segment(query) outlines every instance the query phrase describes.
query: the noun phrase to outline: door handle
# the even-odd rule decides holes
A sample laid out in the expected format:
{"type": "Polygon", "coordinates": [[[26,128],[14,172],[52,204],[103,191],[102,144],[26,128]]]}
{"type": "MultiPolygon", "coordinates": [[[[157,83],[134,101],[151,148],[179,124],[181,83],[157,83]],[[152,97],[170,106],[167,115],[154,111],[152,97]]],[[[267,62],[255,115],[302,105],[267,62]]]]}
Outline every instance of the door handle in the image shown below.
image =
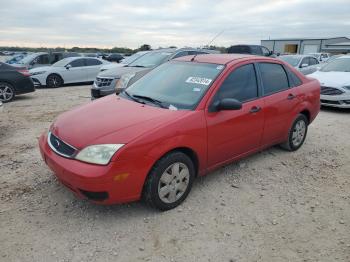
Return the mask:
{"type": "Polygon", "coordinates": [[[256,113],[260,111],[261,109],[262,108],[258,106],[254,106],[250,109],[250,113],[256,113]]]}
{"type": "Polygon", "coordinates": [[[289,94],[287,98],[288,100],[292,100],[297,97],[293,94],[289,94]]]}

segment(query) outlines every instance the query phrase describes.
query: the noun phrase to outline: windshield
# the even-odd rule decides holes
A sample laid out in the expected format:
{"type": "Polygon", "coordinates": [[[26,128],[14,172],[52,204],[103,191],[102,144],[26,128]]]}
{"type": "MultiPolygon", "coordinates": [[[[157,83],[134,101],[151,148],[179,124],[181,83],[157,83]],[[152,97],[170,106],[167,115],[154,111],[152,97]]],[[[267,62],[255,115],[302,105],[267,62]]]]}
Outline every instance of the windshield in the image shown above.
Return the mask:
{"type": "Polygon", "coordinates": [[[318,59],[319,59],[321,54],[317,53],[311,53],[308,55],[311,55],[317,58],[318,59]]]}
{"type": "Polygon", "coordinates": [[[130,86],[122,96],[126,98],[135,97],[147,97],[160,102],[168,108],[174,110],[180,109],[189,110],[193,110],[203,96],[220,73],[224,69],[224,65],[202,63],[182,62],[175,61],[173,62],[165,63],[150,72],[130,86]]]}
{"type": "Polygon", "coordinates": [[[294,67],[298,66],[300,59],[300,57],[298,56],[280,56],[279,58],[283,61],[289,64],[294,67]]]}
{"type": "Polygon", "coordinates": [[[36,54],[33,54],[26,56],[22,59],[19,61],[17,62],[20,64],[30,64],[28,63],[33,62],[31,61],[39,55],[36,54]]]}
{"type": "Polygon", "coordinates": [[[144,53],[146,52],[138,52],[134,54],[128,57],[127,57],[120,62],[124,64],[129,64],[133,62],[137,59],[146,54],[144,53]]]}
{"type": "Polygon", "coordinates": [[[322,67],[323,68],[319,71],[326,72],[333,72],[331,71],[338,72],[350,72],[350,58],[343,58],[341,57],[334,60],[322,67]]]}
{"type": "Polygon", "coordinates": [[[135,61],[129,64],[128,66],[133,67],[141,67],[152,68],[157,66],[161,64],[166,61],[168,57],[173,53],[170,52],[149,52],[135,61]]]}
{"type": "Polygon", "coordinates": [[[54,67],[63,67],[67,65],[67,64],[73,60],[70,59],[63,59],[57,62],[52,65],[54,67]]]}

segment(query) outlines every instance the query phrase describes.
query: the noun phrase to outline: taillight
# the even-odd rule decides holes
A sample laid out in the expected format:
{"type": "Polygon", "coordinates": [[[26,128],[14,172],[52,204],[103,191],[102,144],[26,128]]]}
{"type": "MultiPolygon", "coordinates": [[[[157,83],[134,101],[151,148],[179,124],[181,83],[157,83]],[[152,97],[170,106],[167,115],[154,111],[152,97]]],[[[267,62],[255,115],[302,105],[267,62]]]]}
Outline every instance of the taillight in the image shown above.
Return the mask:
{"type": "Polygon", "coordinates": [[[30,76],[31,75],[29,71],[26,69],[21,69],[16,71],[18,71],[18,72],[25,76],[30,76]]]}

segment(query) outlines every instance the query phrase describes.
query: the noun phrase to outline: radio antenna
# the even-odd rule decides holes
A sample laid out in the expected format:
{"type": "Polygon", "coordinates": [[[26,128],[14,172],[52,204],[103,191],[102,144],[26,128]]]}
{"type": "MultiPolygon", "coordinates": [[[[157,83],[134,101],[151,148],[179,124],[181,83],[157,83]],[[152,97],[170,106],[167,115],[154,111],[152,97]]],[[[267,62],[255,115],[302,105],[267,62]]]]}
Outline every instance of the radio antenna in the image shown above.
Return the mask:
{"type": "MultiPolygon", "coordinates": [[[[219,33],[215,35],[213,39],[207,44],[207,47],[209,47],[209,45],[223,33],[226,29],[223,29],[223,30],[219,32],[219,33]]],[[[192,63],[198,54],[195,54],[191,60],[192,63]]]]}

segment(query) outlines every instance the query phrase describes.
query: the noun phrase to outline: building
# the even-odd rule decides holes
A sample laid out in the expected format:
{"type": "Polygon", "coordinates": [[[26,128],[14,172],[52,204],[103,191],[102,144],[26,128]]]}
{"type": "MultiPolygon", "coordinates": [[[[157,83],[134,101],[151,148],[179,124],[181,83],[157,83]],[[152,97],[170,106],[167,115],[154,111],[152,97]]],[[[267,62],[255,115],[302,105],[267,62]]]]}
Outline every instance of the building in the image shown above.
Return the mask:
{"type": "Polygon", "coordinates": [[[328,38],[285,38],[277,39],[261,40],[261,44],[269,49],[275,53],[286,54],[284,53],[293,54],[306,54],[320,52],[325,52],[334,54],[345,53],[350,53],[350,39],[346,37],[332,37],[328,38]]]}

